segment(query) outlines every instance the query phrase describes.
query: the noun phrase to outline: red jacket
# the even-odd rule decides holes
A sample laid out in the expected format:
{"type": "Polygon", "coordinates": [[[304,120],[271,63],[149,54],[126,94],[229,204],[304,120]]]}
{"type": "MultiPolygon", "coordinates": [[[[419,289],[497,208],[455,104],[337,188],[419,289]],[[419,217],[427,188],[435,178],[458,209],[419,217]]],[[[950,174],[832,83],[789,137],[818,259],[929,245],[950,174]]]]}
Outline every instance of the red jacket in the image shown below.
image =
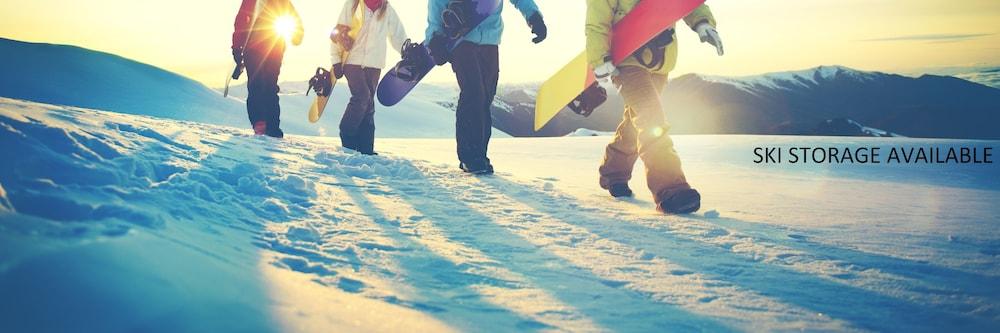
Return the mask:
{"type": "Polygon", "coordinates": [[[290,0],[243,0],[234,23],[234,32],[232,38],[232,49],[242,48],[251,43],[250,38],[254,40],[254,44],[261,40],[276,41],[281,38],[274,33],[272,28],[277,18],[287,15],[292,17],[296,22],[296,31],[292,38],[292,43],[297,45],[301,42],[303,35],[302,21],[290,0]]]}

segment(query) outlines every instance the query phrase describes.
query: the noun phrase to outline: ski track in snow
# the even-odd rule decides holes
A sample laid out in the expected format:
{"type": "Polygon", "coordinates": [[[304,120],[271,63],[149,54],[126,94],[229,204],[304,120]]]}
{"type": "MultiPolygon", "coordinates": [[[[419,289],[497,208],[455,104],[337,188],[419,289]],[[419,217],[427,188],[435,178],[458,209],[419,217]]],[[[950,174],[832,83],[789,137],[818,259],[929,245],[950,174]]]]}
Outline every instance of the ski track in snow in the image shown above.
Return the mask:
{"type": "Polygon", "coordinates": [[[993,330],[1000,322],[998,278],[814,241],[820,233],[740,220],[718,213],[677,217],[652,214],[647,202],[575,196],[561,191],[554,178],[527,179],[504,173],[488,177],[465,176],[455,168],[396,155],[362,156],[341,150],[336,140],[298,137],[276,140],[248,136],[244,130],[0,99],[0,137],[5,143],[0,162],[0,292],[12,295],[0,308],[14,330],[50,331],[83,327],[104,331],[214,329],[317,331],[369,330],[550,331],[887,331],[993,330]],[[77,295],[81,302],[119,320],[96,321],[85,311],[69,312],[64,320],[39,321],[36,312],[51,308],[78,310],[60,294],[92,288],[122,292],[77,295]],[[239,323],[205,320],[203,304],[222,304],[239,323]],[[280,287],[305,278],[315,289],[299,294],[280,287]],[[319,297],[319,293],[350,306],[333,306],[300,297],[319,297]],[[172,326],[159,326],[150,318],[169,318],[172,326]],[[48,287],[32,281],[62,281],[48,287]],[[282,274],[262,274],[274,268],[282,274]]]}

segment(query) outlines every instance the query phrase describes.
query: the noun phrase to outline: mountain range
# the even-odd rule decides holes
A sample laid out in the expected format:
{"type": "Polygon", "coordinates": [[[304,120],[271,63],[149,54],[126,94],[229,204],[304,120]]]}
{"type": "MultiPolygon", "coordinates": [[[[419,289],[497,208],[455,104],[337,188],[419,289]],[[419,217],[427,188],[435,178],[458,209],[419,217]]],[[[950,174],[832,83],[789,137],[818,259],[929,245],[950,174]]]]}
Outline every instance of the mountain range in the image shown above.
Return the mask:
{"type": "MultiPolygon", "coordinates": [[[[664,106],[672,133],[679,134],[853,135],[859,136],[896,134],[905,136],[939,138],[1000,139],[1000,133],[995,126],[1000,118],[1000,89],[949,76],[927,75],[912,77],[886,73],[861,71],[839,66],[822,66],[806,70],[741,77],[728,77],[687,74],[671,81],[663,93],[664,106]]],[[[623,102],[613,89],[609,89],[609,100],[586,119],[565,109],[538,133],[532,131],[535,85],[515,85],[504,87],[494,108],[495,126],[515,136],[561,136],[582,128],[597,131],[613,131],[622,118],[623,102]]]]}
{"type": "MultiPolygon", "coordinates": [[[[861,71],[839,66],[822,66],[805,70],[740,77],[729,77],[688,74],[672,80],[663,94],[664,106],[673,134],[751,134],[794,135],[901,136],[937,138],[1000,139],[1000,132],[994,128],[1000,118],[1000,89],[952,76],[926,75],[915,77],[885,73],[861,71]]],[[[6,76],[0,83],[0,96],[52,104],[73,106],[247,128],[244,102],[245,86],[233,86],[233,97],[223,98],[220,92],[177,74],[115,55],[71,46],[22,42],[0,38],[0,69],[6,76]]],[[[603,132],[613,131],[621,119],[623,102],[613,89],[609,89],[609,100],[587,119],[564,110],[539,132],[532,130],[534,102],[538,84],[503,85],[493,105],[494,128],[512,136],[563,136],[581,129],[603,132]]],[[[459,91],[452,85],[422,84],[401,104],[391,108],[377,107],[377,134],[381,137],[452,137],[454,132],[454,107],[459,91]]],[[[306,122],[305,112],[314,97],[304,96],[305,84],[301,82],[282,83],[282,125],[289,134],[316,135],[336,135],[340,117],[349,98],[345,83],[337,86],[326,114],[317,125],[306,122]]],[[[967,78],[994,77],[989,72],[982,75],[962,74],[967,78]]]]}

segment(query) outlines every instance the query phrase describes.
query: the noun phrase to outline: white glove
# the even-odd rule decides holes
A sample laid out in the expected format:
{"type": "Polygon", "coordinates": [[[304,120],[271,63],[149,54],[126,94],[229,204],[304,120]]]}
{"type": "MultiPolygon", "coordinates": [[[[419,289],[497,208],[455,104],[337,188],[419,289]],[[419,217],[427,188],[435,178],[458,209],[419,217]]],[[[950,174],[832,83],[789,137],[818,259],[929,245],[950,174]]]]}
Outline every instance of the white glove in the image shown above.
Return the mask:
{"type": "Polygon", "coordinates": [[[697,32],[700,38],[701,42],[706,43],[706,42],[716,47],[718,55],[720,56],[724,55],[724,49],[723,44],[719,35],[716,28],[706,22],[702,22],[696,26],[694,30],[697,32]]]}
{"type": "Polygon", "coordinates": [[[612,77],[618,75],[619,73],[618,69],[613,65],[611,61],[607,61],[594,69],[595,76],[598,81],[606,83],[610,83],[612,77]]]}

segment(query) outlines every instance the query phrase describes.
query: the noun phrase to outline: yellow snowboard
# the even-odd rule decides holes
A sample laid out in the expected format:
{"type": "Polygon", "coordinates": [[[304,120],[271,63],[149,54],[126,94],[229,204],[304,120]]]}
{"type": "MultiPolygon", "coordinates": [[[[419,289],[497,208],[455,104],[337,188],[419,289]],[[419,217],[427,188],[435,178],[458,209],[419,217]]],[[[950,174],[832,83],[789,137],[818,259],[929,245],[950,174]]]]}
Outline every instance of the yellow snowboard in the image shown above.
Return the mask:
{"type": "Polygon", "coordinates": [[[581,53],[548,80],[540,86],[537,96],[535,112],[534,130],[538,131],[558,113],[577,97],[585,89],[596,81],[592,70],[588,64],[586,53],[581,53]],[[572,85],[567,82],[579,82],[580,86],[572,85]]]}
{"type": "MultiPolygon", "coordinates": [[[[320,96],[318,95],[310,107],[308,118],[311,123],[315,123],[319,121],[324,111],[329,100],[330,96],[320,96]]],[[[358,32],[363,24],[364,14],[364,5],[358,5],[355,10],[351,23],[351,28],[347,35],[356,40],[358,32]]],[[[331,90],[336,87],[338,74],[331,68],[330,70],[331,90]]],[[[345,50],[340,58],[345,60],[347,59],[349,52],[345,50]]]]}

